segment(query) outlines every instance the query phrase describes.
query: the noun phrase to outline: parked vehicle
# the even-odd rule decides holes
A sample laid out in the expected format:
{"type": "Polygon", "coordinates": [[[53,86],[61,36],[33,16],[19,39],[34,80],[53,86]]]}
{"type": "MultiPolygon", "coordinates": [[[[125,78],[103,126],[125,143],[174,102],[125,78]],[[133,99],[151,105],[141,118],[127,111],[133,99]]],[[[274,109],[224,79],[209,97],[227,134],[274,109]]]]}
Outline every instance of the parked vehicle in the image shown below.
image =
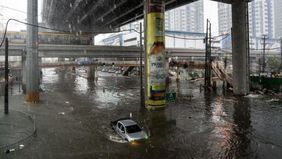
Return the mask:
{"type": "Polygon", "coordinates": [[[138,140],[147,139],[148,137],[147,133],[141,128],[140,127],[137,123],[130,118],[122,118],[115,121],[112,121],[111,124],[112,129],[122,138],[130,142],[138,140]]]}

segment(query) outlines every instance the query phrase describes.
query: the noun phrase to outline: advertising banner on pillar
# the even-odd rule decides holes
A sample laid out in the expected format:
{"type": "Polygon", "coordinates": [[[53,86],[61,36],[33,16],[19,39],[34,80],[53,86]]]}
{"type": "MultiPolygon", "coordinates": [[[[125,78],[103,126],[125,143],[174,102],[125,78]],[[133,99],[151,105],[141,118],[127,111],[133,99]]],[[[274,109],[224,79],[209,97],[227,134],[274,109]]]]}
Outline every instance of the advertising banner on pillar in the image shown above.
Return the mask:
{"type": "Polygon", "coordinates": [[[147,90],[148,100],[147,102],[148,106],[165,106],[166,102],[166,83],[167,73],[166,64],[164,38],[165,37],[164,32],[164,0],[147,0],[147,7],[148,11],[147,20],[147,73],[147,90]]]}

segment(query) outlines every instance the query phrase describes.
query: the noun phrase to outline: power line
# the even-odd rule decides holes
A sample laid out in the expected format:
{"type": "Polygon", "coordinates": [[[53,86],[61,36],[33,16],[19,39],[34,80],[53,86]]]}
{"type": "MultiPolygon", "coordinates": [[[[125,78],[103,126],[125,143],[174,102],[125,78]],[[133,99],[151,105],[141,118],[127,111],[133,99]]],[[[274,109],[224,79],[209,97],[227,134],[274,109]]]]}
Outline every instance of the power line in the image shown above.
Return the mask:
{"type": "Polygon", "coordinates": [[[13,21],[27,25],[40,28],[45,29],[56,31],[64,32],[68,32],[70,31],[61,30],[47,27],[36,25],[25,22],[15,19],[11,19],[13,18],[9,19],[6,23],[4,34],[4,35],[1,42],[0,47],[1,48],[3,44],[6,37],[7,31],[8,26],[10,21],[13,21]]]}
{"type": "Polygon", "coordinates": [[[0,6],[0,7],[4,8],[18,12],[24,14],[28,14],[26,12],[13,8],[7,6],[1,5],[0,6]]]}
{"type": "MultiPolygon", "coordinates": [[[[10,21],[14,21],[19,23],[31,26],[40,28],[49,30],[62,32],[65,33],[71,33],[73,32],[69,31],[53,28],[37,25],[21,21],[17,19],[16,19],[11,18],[7,20],[4,32],[4,35],[0,45],[0,49],[1,48],[5,40],[7,32],[7,29],[10,21]]],[[[134,29],[129,29],[131,30],[123,30],[108,32],[106,33],[115,33],[133,30],[134,31],[138,33],[141,33],[139,32],[138,31],[134,29]]],[[[102,33],[104,32],[88,32],[92,34],[102,33]]],[[[75,33],[76,32],[72,33],[75,34],[75,33]]]]}
{"type": "Polygon", "coordinates": [[[169,37],[180,39],[189,40],[203,40],[204,38],[205,37],[201,38],[190,38],[180,37],[176,36],[166,35],[164,36],[169,37]]]}
{"type": "MultiPolygon", "coordinates": [[[[267,50],[276,50],[281,48],[279,47],[275,47],[277,48],[265,48],[266,51],[267,50]]],[[[250,49],[253,50],[264,50],[264,49],[250,49]]]]}

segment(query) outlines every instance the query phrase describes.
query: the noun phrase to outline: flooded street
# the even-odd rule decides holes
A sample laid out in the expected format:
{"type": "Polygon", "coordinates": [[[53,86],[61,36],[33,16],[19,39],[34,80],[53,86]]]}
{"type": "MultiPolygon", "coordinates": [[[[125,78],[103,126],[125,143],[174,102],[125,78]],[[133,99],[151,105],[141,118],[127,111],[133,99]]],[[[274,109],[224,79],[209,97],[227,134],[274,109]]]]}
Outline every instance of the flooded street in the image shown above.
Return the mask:
{"type": "Polygon", "coordinates": [[[113,74],[98,72],[99,80],[89,81],[85,78],[86,74],[83,69],[77,69],[76,74],[65,70],[43,69],[42,91],[43,101],[37,106],[25,106],[24,110],[36,116],[36,122],[38,129],[37,136],[31,144],[13,154],[8,154],[7,158],[83,158],[111,158],[116,159],[123,158],[172,158],[176,159],[199,158],[266,158],[277,159],[282,157],[282,102],[267,96],[257,96],[237,97],[227,94],[223,95],[222,92],[206,94],[199,89],[200,82],[182,81],[178,83],[172,82],[170,89],[177,91],[177,101],[168,105],[165,110],[150,111],[140,106],[139,77],[124,77],[113,74]],[[131,112],[134,119],[148,132],[150,138],[144,141],[128,143],[120,139],[110,127],[110,121],[129,116],[131,112]]]}

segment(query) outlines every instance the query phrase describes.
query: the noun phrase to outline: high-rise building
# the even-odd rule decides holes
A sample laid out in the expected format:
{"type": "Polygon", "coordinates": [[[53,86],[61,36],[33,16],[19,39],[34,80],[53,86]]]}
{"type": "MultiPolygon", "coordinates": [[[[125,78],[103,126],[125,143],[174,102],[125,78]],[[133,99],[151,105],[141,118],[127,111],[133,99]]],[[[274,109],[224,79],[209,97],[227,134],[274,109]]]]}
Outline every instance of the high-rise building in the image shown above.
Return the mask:
{"type": "MultiPolygon", "coordinates": [[[[199,1],[194,2],[165,12],[165,30],[177,31],[190,32],[196,32],[200,33],[204,32],[204,15],[203,0],[199,0],[199,1]]],[[[139,25],[140,21],[137,21],[123,26],[122,27],[123,30],[132,29],[139,30],[139,25]]]]}
{"type": "Polygon", "coordinates": [[[274,15],[273,0],[255,0],[249,4],[249,15],[250,19],[249,24],[250,22],[250,30],[251,36],[256,37],[260,37],[267,34],[268,38],[274,38],[274,15]]]}
{"type": "MultiPolygon", "coordinates": [[[[256,0],[251,2],[250,2],[248,7],[249,11],[249,26],[250,36],[253,37],[262,37],[263,35],[267,35],[269,39],[270,38],[274,38],[274,13],[273,0],[256,0]]],[[[219,30],[219,34],[226,33],[226,32],[231,33],[232,21],[231,5],[227,4],[219,3],[218,6],[218,10],[219,30]]]]}
{"type": "Polygon", "coordinates": [[[218,3],[218,16],[219,30],[219,34],[230,33],[231,33],[232,21],[231,9],[231,5],[223,3],[218,3]]]}
{"type": "MultiPolygon", "coordinates": [[[[188,38],[203,39],[205,34],[203,34],[204,30],[204,15],[203,0],[197,1],[166,12],[165,13],[165,19],[166,41],[166,46],[171,47],[189,48],[187,47],[204,48],[203,40],[184,40],[184,38],[188,38]],[[174,36],[182,38],[175,38],[174,36]]],[[[120,34],[115,33],[108,37],[102,40],[99,44],[106,45],[113,45],[134,46],[139,46],[140,36],[136,31],[139,31],[140,22],[143,23],[143,20],[139,20],[123,26],[119,29],[126,31],[120,34]]]]}
{"type": "Polygon", "coordinates": [[[204,32],[204,19],[203,0],[199,0],[199,1],[194,2],[175,9],[165,12],[165,29],[168,30],[178,31],[195,32],[204,32]]]}
{"type": "Polygon", "coordinates": [[[280,0],[274,0],[274,15],[275,19],[274,17],[275,29],[275,37],[278,38],[282,37],[282,1],[280,0]]]}

